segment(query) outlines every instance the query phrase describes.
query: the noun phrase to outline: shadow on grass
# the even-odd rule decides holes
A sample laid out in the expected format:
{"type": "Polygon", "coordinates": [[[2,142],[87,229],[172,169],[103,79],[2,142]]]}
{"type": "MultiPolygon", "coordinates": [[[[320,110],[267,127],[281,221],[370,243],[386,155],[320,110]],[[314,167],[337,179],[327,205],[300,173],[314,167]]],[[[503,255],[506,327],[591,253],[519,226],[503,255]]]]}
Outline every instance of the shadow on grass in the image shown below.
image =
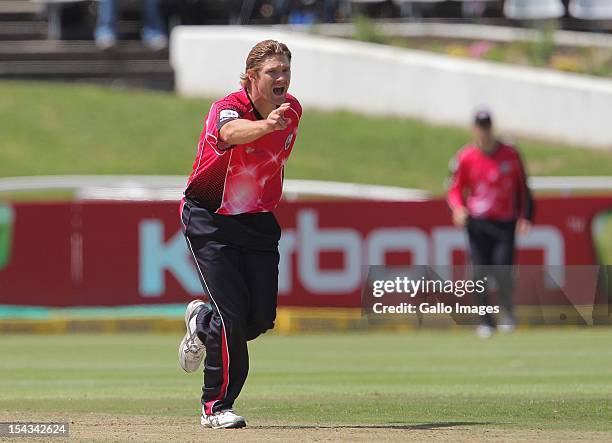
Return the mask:
{"type": "Polygon", "coordinates": [[[430,430],[444,428],[451,428],[461,426],[497,425],[502,424],[497,422],[469,422],[439,422],[412,424],[389,424],[367,425],[279,425],[257,426],[250,426],[251,429],[394,429],[417,430],[430,430]]]}

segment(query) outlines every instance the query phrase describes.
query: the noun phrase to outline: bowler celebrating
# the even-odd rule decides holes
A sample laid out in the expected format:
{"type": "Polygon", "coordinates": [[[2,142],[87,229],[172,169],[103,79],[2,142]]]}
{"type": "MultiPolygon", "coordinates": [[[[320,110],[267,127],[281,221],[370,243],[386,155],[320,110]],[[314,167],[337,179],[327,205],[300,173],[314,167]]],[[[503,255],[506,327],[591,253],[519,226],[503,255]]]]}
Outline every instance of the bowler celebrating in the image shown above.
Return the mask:
{"type": "Polygon", "coordinates": [[[302,111],[300,104],[288,91],[291,75],[291,53],[286,45],[273,40],[266,40],[256,44],[247,55],[245,72],[241,77],[242,88],[213,103],[204,123],[193,168],[180,208],[182,227],[209,301],[195,300],[188,304],[185,316],[187,331],[179,346],[179,363],[186,372],[196,372],[205,356],[201,425],[214,428],[240,428],[246,426],[246,420],[231,409],[247,378],[249,363],[247,343],[274,326],[277,301],[280,227],[271,211],[276,207],[281,197],[285,164],[293,148],[302,111]]]}

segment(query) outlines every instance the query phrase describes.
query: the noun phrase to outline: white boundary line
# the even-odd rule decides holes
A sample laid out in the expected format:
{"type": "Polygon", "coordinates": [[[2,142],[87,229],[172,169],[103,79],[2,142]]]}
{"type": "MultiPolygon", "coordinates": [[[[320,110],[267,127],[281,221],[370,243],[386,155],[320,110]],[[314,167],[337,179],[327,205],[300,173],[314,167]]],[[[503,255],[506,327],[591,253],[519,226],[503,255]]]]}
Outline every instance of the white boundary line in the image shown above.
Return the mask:
{"type": "MultiPolygon", "coordinates": [[[[0,178],[0,192],[36,190],[75,189],[79,197],[85,199],[157,200],[179,200],[186,185],[188,178],[181,176],[40,176],[0,178]]],[[[284,197],[288,199],[295,199],[303,195],[336,198],[413,201],[426,200],[430,196],[426,191],[415,189],[395,187],[336,182],[305,180],[284,180],[284,197]]]]}
{"type": "MultiPolygon", "coordinates": [[[[86,176],[76,175],[74,176],[33,176],[0,178],[0,193],[13,191],[73,189],[77,191],[77,197],[84,199],[132,200],[180,200],[188,178],[181,176],[134,176],[100,175],[86,176]]],[[[424,190],[396,187],[325,181],[286,179],[284,183],[284,199],[293,200],[303,196],[310,196],[332,198],[365,199],[388,201],[421,201],[430,198],[430,194],[424,190]]],[[[552,176],[550,177],[531,177],[529,181],[532,189],[536,191],[612,191],[612,176],[552,176]]]]}

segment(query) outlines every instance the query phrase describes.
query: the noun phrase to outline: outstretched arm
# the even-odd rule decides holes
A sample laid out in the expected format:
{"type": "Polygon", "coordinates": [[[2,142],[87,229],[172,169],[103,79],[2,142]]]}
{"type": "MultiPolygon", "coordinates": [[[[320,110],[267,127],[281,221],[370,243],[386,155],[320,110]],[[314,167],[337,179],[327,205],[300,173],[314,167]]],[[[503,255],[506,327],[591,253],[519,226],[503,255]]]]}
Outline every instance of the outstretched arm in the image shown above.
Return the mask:
{"type": "Polygon", "coordinates": [[[232,146],[242,144],[249,143],[277,130],[284,130],[291,123],[291,119],[284,116],[284,114],[289,108],[289,103],[284,103],[276,109],[271,112],[266,119],[262,120],[254,121],[243,119],[237,119],[230,121],[222,126],[220,132],[220,136],[222,141],[232,146]]]}

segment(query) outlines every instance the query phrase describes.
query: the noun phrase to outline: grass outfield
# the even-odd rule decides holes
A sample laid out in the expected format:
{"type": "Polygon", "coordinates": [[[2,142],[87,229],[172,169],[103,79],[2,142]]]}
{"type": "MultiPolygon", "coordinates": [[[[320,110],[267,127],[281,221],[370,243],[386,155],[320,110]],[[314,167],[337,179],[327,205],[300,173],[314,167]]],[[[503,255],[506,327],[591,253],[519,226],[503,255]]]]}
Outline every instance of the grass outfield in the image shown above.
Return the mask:
{"type": "MultiPolygon", "coordinates": [[[[210,105],[209,101],[178,98],[172,94],[144,91],[114,89],[96,86],[16,82],[2,81],[0,85],[0,115],[2,122],[2,148],[0,156],[0,176],[56,174],[189,174],[202,121],[210,105]]],[[[438,194],[443,192],[449,158],[470,138],[466,131],[424,124],[413,120],[394,118],[372,118],[346,112],[328,113],[307,110],[302,120],[295,150],[287,167],[286,176],[292,178],[346,181],[422,188],[438,194]]],[[[521,140],[519,144],[532,175],[609,175],[612,162],[612,151],[592,151],[521,140]]]]}
{"type": "MultiPolygon", "coordinates": [[[[368,429],[373,433],[389,430],[429,430],[422,438],[435,438],[437,430],[455,429],[463,434],[451,434],[471,439],[488,432],[509,436],[526,432],[528,436],[575,436],[596,432],[599,440],[612,440],[612,329],[568,329],[527,330],[485,341],[478,340],[470,330],[408,333],[265,336],[250,344],[251,375],[235,408],[247,417],[256,437],[278,428],[305,429],[320,427],[368,429]]],[[[75,430],[99,415],[110,433],[149,420],[163,434],[165,424],[196,427],[201,375],[182,373],[176,361],[177,337],[169,335],[122,335],[31,336],[5,335],[0,342],[0,420],[51,417],[72,420],[75,430]]]]}

